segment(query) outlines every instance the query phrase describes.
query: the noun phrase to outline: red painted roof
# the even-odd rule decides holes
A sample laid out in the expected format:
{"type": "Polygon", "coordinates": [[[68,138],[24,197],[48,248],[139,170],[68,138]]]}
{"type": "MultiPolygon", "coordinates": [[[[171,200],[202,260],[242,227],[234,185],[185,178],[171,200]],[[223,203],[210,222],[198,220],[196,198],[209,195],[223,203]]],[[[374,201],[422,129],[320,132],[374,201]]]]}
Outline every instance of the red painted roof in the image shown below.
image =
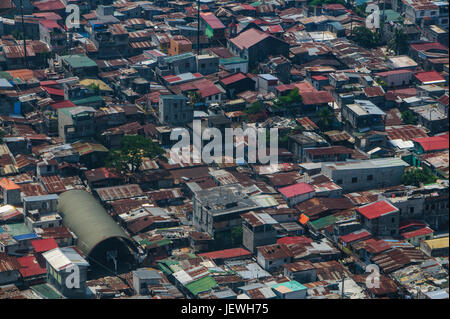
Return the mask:
{"type": "Polygon", "coordinates": [[[45,27],[47,29],[62,29],[60,25],[58,25],[55,21],[51,20],[40,20],[39,23],[45,27]]]}
{"type": "Polygon", "coordinates": [[[360,230],[343,236],[339,236],[339,239],[343,242],[348,244],[354,242],[358,240],[367,239],[371,237],[371,234],[365,230],[360,230]]]}
{"type": "Polygon", "coordinates": [[[405,69],[401,69],[399,70],[394,70],[382,72],[375,73],[376,76],[384,77],[392,75],[408,73],[413,73],[413,71],[405,69]]]}
{"type": "Polygon", "coordinates": [[[322,75],[314,75],[316,76],[312,76],[311,78],[318,81],[328,80],[328,78],[322,75]]]}
{"type": "Polygon", "coordinates": [[[387,214],[398,211],[398,209],[391,204],[384,200],[380,201],[363,206],[359,207],[357,211],[364,216],[369,219],[379,218],[380,217],[387,214]]]}
{"type": "Polygon", "coordinates": [[[64,90],[60,89],[56,89],[51,87],[44,87],[46,86],[42,87],[47,93],[51,95],[64,96],[64,90]]]}
{"type": "Polygon", "coordinates": [[[55,239],[51,238],[47,238],[49,239],[40,239],[31,241],[31,244],[36,252],[45,252],[59,247],[55,239]]]}
{"type": "Polygon", "coordinates": [[[33,17],[34,16],[38,18],[43,18],[47,20],[62,20],[62,17],[54,12],[40,12],[36,13],[33,13],[33,17]]]}
{"type": "Polygon", "coordinates": [[[441,104],[445,106],[449,104],[449,95],[445,94],[443,96],[438,99],[438,102],[441,104]]]}
{"type": "Polygon", "coordinates": [[[322,104],[323,104],[335,101],[333,97],[329,92],[325,91],[319,91],[315,92],[300,92],[301,97],[302,95],[303,104],[307,105],[322,104]]]}
{"type": "Polygon", "coordinates": [[[211,12],[208,12],[204,13],[200,13],[200,17],[213,29],[224,29],[225,27],[221,21],[211,12]]]}
{"type": "Polygon", "coordinates": [[[448,51],[448,48],[441,44],[437,42],[428,42],[430,43],[425,43],[411,44],[410,47],[418,51],[427,51],[432,49],[436,49],[441,50],[448,51]]]}
{"type": "Polygon", "coordinates": [[[436,71],[431,71],[427,72],[420,72],[414,75],[419,81],[425,84],[427,83],[434,82],[445,82],[445,79],[436,71]]]}
{"type": "Polygon", "coordinates": [[[203,98],[221,93],[221,92],[214,83],[206,79],[201,79],[203,80],[200,80],[180,85],[181,91],[197,90],[203,98]]]}
{"type": "Polygon", "coordinates": [[[17,258],[17,260],[21,267],[19,271],[24,278],[41,275],[46,273],[46,268],[41,267],[37,260],[36,260],[35,256],[27,256],[23,257],[17,258]]]}
{"type": "Polygon", "coordinates": [[[2,178],[0,181],[0,188],[2,188],[6,190],[10,190],[19,189],[21,188],[15,183],[7,178],[2,178]]]}
{"type": "Polygon", "coordinates": [[[221,80],[222,83],[226,85],[228,85],[230,84],[244,79],[248,77],[242,73],[237,73],[230,76],[226,77],[222,79],[221,80]]]}
{"type": "Polygon", "coordinates": [[[275,89],[280,92],[283,92],[291,90],[295,88],[296,87],[292,84],[282,84],[277,86],[276,85],[275,89]]]}
{"type": "Polygon", "coordinates": [[[240,49],[249,48],[263,40],[269,37],[270,36],[266,33],[262,31],[252,28],[241,33],[236,37],[230,40],[230,41],[240,49]]]}
{"type": "Polygon", "coordinates": [[[297,88],[298,88],[299,92],[299,93],[310,92],[318,92],[318,91],[313,85],[306,81],[301,82],[292,84],[297,88]]]}
{"type": "Polygon", "coordinates": [[[365,244],[367,249],[373,254],[377,254],[387,250],[391,249],[392,247],[389,243],[381,239],[378,240],[371,238],[364,241],[365,244]]]}
{"type": "Polygon", "coordinates": [[[45,81],[41,81],[40,84],[42,86],[48,86],[55,85],[59,85],[59,83],[57,81],[53,80],[49,80],[45,81]]]}
{"type": "Polygon", "coordinates": [[[323,9],[332,10],[346,10],[346,8],[341,4],[326,4],[322,6],[325,8],[323,9]]]}
{"type": "Polygon", "coordinates": [[[406,239],[424,235],[428,234],[433,233],[433,230],[428,227],[425,227],[420,229],[408,232],[402,233],[401,236],[406,239]]]}
{"type": "Polygon", "coordinates": [[[55,110],[58,109],[62,108],[75,107],[76,105],[70,101],[69,100],[65,100],[57,103],[51,104],[50,107],[55,110]]]}
{"type": "Polygon", "coordinates": [[[47,0],[49,1],[43,1],[35,2],[32,4],[40,10],[38,11],[53,11],[60,10],[65,8],[65,5],[59,0],[47,0]]]}
{"type": "Polygon", "coordinates": [[[426,151],[433,151],[449,149],[449,140],[447,135],[447,137],[443,136],[433,136],[435,137],[431,137],[417,138],[412,140],[414,141],[421,145],[425,152],[426,151]]]}
{"type": "Polygon", "coordinates": [[[273,25],[269,26],[268,30],[269,30],[270,33],[279,33],[284,32],[283,28],[280,25],[276,24],[278,25],[273,25]]]}
{"type": "Polygon", "coordinates": [[[300,195],[312,192],[314,192],[314,190],[309,184],[305,183],[298,183],[296,184],[284,187],[279,189],[279,192],[285,196],[287,198],[291,198],[300,195]]]}
{"type": "Polygon", "coordinates": [[[198,254],[198,256],[205,257],[211,259],[226,259],[238,257],[251,256],[251,252],[245,249],[241,248],[231,248],[233,249],[228,249],[210,252],[206,253],[198,254]]]}
{"type": "Polygon", "coordinates": [[[285,245],[292,244],[297,244],[299,243],[304,244],[308,244],[313,242],[313,240],[305,236],[285,236],[287,237],[283,237],[277,240],[277,244],[287,244],[285,245]]]}
{"type": "Polygon", "coordinates": [[[241,7],[246,10],[256,11],[256,8],[249,4],[247,4],[243,3],[245,4],[240,4],[241,7]]]}
{"type": "Polygon", "coordinates": [[[399,229],[401,233],[402,230],[403,229],[414,226],[419,226],[426,227],[426,223],[421,221],[411,220],[407,220],[405,221],[401,221],[399,225],[399,229]]]}

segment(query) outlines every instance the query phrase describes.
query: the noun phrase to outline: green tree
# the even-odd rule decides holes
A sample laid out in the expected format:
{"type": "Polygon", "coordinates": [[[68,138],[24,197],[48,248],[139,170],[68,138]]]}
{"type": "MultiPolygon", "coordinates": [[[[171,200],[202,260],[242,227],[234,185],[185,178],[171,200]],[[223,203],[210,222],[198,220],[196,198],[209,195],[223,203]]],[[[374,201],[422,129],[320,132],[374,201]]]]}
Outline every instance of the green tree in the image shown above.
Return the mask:
{"type": "Polygon", "coordinates": [[[242,243],[242,239],[243,231],[242,226],[237,226],[231,229],[231,238],[232,246],[238,245],[242,243]]]}
{"type": "Polygon", "coordinates": [[[368,49],[370,49],[376,47],[380,39],[379,33],[378,32],[374,32],[367,28],[363,26],[358,26],[353,29],[353,31],[354,41],[358,43],[361,47],[368,49]]]}
{"type": "Polygon", "coordinates": [[[418,121],[418,119],[416,115],[411,111],[410,110],[406,110],[402,112],[401,111],[401,116],[404,123],[407,124],[416,125],[418,121]]]}
{"type": "Polygon", "coordinates": [[[367,5],[367,3],[363,3],[363,4],[356,6],[354,12],[359,16],[365,18],[367,15],[366,11],[367,5]]]}
{"type": "MultiPolygon", "coordinates": [[[[23,32],[21,30],[17,29],[16,29],[10,34],[17,40],[23,40],[23,32]]],[[[25,35],[25,40],[29,40],[30,38],[29,36],[25,35]]]]}
{"type": "Polygon", "coordinates": [[[287,95],[282,96],[275,100],[274,103],[275,108],[284,108],[288,109],[292,112],[295,108],[297,106],[302,103],[302,98],[300,94],[299,93],[298,88],[294,88],[296,89],[290,91],[287,95]]]}
{"type": "Polygon", "coordinates": [[[98,84],[92,83],[86,88],[88,88],[93,91],[95,91],[93,92],[97,95],[100,95],[100,86],[98,84]]]}
{"type": "Polygon", "coordinates": [[[278,142],[278,146],[280,147],[287,148],[288,146],[289,137],[290,135],[288,134],[280,137],[279,136],[278,142]]]}
{"type": "Polygon", "coordinates": [[[252,103],[245,111],[246,114],[257,114],[257,113],[261,112],[263,107],[261,103],[257,101],[257,102],[252,103]]]}
{"type": "Polygon", "coordinates": [[[192,91],[188,93],[188,95],[189,99],[192,104],[199,103],[203,101],[203,99],[201,95],[198,91],[192,91]]]}
{"type": "Polygon", "coordinates": [[[308,0],[308,5],[311,10],[314,6],[322,6],[325,4],[340,4],[344,6],[346,6],[346,1],[344,0],[308,0]]]}
{"type": "Polygon", "coordinates": [[[319,109],[318,114],[319,120],[318,124],[321,129],[322,130],[326,130],[330,128],[331,128],[333,122],[334,116],[334,115],[328,107],[323,107],[319,109]]]}
{"type": "Polygon", "coordinates": [[[426,184],[434,183],[437,179],[437,178],[432,172],[429,168],[425,167],[417,168],[413,167],[406,170],[405,171],[402,177],[402,183],[405,185],[412,185],[418,187],[419,187],[421,183],[426,184]]]}
{"type": "Polygon", "coordinates": [[[142,163],[143,157],[156,158],[160,158],[164,159],[164,150],[157,144],[151,140],[141,135],[127,135],[121,138],[121,144],[119,150],[111,150],[106,161],[106,167],[113,168],[119,172],[124,173],[133,173],[138,171],[142,163]]]}
{"type": "Polygon", "coordinates": [[[388,49],[392,51],[397,55],[405,54],[407,52],[408,48],[408,38],[406,34],[405,33],[403,28],[395,28],[394,31],[392,39],[388,42],[388,49]]]}

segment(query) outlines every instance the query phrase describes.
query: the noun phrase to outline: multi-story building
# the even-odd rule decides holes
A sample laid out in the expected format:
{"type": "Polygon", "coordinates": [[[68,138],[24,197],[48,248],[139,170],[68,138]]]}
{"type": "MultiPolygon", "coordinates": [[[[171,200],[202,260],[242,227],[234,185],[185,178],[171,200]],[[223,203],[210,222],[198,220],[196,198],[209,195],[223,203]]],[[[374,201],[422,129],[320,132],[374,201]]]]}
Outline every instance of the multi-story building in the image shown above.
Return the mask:
{"type": "Polygon", "coordinates": [[[401,184],[401,178],[403,175],[404,169],[410,165],[398,158],[383,158],[381,159],[377,159],[357,161],[352,161],[336,163],[322,163],[322,174],[333,180],[338,185],[342,188],[344,193],[374,189],[387,187],[401,184]]]}
{"type": "Polygon", "coordinates": [[[59,136],[64,139],[65,142],[72,142],[80,139],[93,137],[95,134],[95,130],[94,115],[96,111],[91,107],[78,106],[80,107],[72,107],[68,108],[58,109],[58,126],[59,136]]]}
{"type": "Polygon", "coordinates": [[[65,247],[63,248],[56,248],[41,254],[46,261],[47,277],[48,282],[58,290],[63,296],[70,298],[82,298],[86,296],[86,290],[87,272],[90,265],[73,247],[65,247]],[[76,278],[78,282],[75,285],[73,279],[76,278]],[[73,285],[67,284],[68,282],[73,283],[73,285]]]}
{"type": "Polygon", "coordinates": [[[273,244],[276,242],[277,236],[277,232],[272,225],[279,223],[268,214],[266,213],[261,213],[249,212],[241,215],[243,228],[243,245],[249,250],[253,253],[256,251],[256,247],[261,246],[273,244]]]}
{"type": "Polygon", "coordinates": [[[357,208],[357,211],[360,215],[361,224],[362,224],[364,228],[368,229],[373,236],[390,236],[394,237],[399,235],[399,223],[400,217],[399,210],[394,206],[386,200],[376,202],[372,203],[357,208]]]}
{"type": "Polygon", "coordinates": [[[193,107],[187,103],[187,98],[183,95],[161,95],[159,101],[159,119],[162,124],[171,125],[179,125],[186,124],[192,122],[193,118],[193,107]]]}
{"type": "Polygon", "coordinates": [[[192,50],[192,42],[188,39],[185,37],[181,35],[175,35],[177,36],[173,36],[170,40],[168,51],[168,56],[172,56],[185,53],[193,51],[192,50]]]}
{"type": "Polygon", "coordinates": [[[355,100],[353,104],[349,104],[343,105],[342,110],[342,118],[345,123],[344,127],[350,132],[358,132],[360,133],[372,130],[379,131],[385,131],[385,123],[386,113],[381,110],[381,109],[371,102],[367,100],[355,100]]]}
{"type": "Polygon", "coordinates": [[[219,233],[231,231],[235,227],[239,227],[243,224],[239,215],[253,210],[257,210],[261,207],[246,194],[243,187],[237,183],[233,185],[219,186],[194,192],[193,203],[193,223],[197,230],[207,233],[214,237],[219,233]]]}
{"type": "Polygon", "coordinates": [[[40,20],[39,23],[40,36],[40,40],[44,42],[48,45],[52,52],[58,53],[64,48],[66,41],[66,35],[64,32],[63,28],[54,21],[50,20],[40,20]]]}
{"type": "Polygon", "coordinates": [[[228,47],[232,53],[248,60],[250,68],[255,67],[260,62],[261,62],[270,56],[277,55],[282,55],[287,57],[289,52],[289,44],[281,40],[262,31],[253,28],[243,32],[236,37],[228,40],[228,47]]]}

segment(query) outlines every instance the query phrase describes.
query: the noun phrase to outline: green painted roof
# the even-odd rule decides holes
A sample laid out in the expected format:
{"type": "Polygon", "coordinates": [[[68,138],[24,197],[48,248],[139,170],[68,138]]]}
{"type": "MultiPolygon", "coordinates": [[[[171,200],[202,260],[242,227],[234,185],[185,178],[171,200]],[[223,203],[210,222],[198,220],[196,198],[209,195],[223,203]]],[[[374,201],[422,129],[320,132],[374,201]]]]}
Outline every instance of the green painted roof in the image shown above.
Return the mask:
{"type": "Polygon", "coordinates": [[[1,71],[0,74],[0,78],[4,78],[8,80],[9,81],[13,79],[12,76],[8,73],[4,71],[1,71]]]}
{"type": "Polygon", "coordinates": [[[168,63],[169,63],[183,59],[187,58],[194,57],[194,54],[191,52],[186,52],[188,53],[184,53],[176,55],[164,57],[164,61],[168,63]]]}
{"type": "Polygon", "coordinates": [[[247,60],[243,58],[239,57],[228,57],[230,58],[226,58],[220,59],[220,64],[222,65],[226,65],[238,63],[243,63],[247,62],[247,60]]]}
{"type": "Polygon", "coordinates": [[[206,276],[202,278],[201,278],[186,285],[185,286],[194,296],[198,295],[198,294],[209,290],[216,287],[217,286],[217,282],[210,276],[206,276]]]}
{"type": "Polygon", "coordinates": [[[293,291],[306,290],[307,288],[298,282],[296,281],[288,281],[290,282],[279,283],[271,286],[271,288],[275,289],[279,287],[286,287],[291,290],[293,291]]]}
{"type": "Polygon", "coordinates": [[[61,59],[68,64],[73,68],[93,67],[98,65],[94,62],[94,61],[86,56],[82,55],[65,55],[67,56],[62,56],[61,59]]]}
{"type": "Polygon", "coordinates": [[[13,223],[11,224],[7,224],[2,227],[7,231],[7,232],[9,235],[14,236],[18,236],[32,233],[26,226],[24,223],[13,223]]]}
{"type": "Polygon", "coordinates": [[[87,105],[90,103],[94,103],[98,102],[103,101],[103,98],[101,96],[97,96],[91,96],[86,98],[74,100],[72,100],[70,101],[76,105],[87,105]]]}
{"type": "Polygon", "coordinates": [[[99,202],[92,194],[82,190],[70,190],[61,194],[58,200],[58,209],[62,214],[64,225],[72,230],[78,238],[77,245],[79,249],[87,255],[89,255],[95,246],[107,239],[112,238],[122,238],[131,243],[130,239],[120,227],[110,216],[99,202]]]}
{"type": "Polygon", "coordinates": [[[157,246],[159,247],[171,244],[173,243],[172,240],[168,239],[161,239],[163,240],[153,241],[148,241],[148,243],[146,243],[146,246],[157,246]]]}
{"type": "Polygon", "coordinates": [[[176,265],[178,265],[178,261],[174,260],[166,259],[165,260],[161,260],[157,261],[158,266],[160,270],[167,274],[171,274],[174,272],[171,268],[171,266],[176,265]]]}
{"type": "MultiPolygon", "coordinates": [[[[399,13],[393,10],[387,9],[389,10],[385,10],[385,20],[386,22],[397,21],[402,21],[403,19],[399,13]]],[[[382,15],[382,10],[381,13],[382,15]]]]}
{"type": "Polygon", "coordinates": [[[308,226],[309,224],[315,231],[320,230],[326,227],[335,223],[336,219],[333,215],[330,215],[313,221],[308,222],[308,226]]]}
{"type": "Polygon", "coordinates": [[[42,297],[46,299],[63,299],[64,297],[60,294],[53,288],[50,285],[46,284],[39,284],[41,285],[37,285],[30,287],[31,289],[32,290],[42,297]]]}

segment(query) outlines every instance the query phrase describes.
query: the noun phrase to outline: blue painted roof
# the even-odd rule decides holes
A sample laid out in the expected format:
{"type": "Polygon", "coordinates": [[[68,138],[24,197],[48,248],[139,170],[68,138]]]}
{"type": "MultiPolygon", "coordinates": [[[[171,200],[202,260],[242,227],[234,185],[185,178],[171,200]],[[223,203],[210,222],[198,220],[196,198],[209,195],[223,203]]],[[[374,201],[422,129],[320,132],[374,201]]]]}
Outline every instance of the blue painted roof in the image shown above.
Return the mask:
{"type": "Polygon", "coordinates": [[[13,240],[14,239],[18,241],[24,240],[35,239],[40,238],[34,233],[28,233],[30,234],[26,234],[15,236],[13,236],[13,240]]]}
{"type": "Polygon", "coordinates": [[[56,199],[56,200],[60,197],[56,194],[49,194],[47,195],[29,196],[24,197],[23,200],[25,202],[33,201],[48,200],[56,199]]]}

